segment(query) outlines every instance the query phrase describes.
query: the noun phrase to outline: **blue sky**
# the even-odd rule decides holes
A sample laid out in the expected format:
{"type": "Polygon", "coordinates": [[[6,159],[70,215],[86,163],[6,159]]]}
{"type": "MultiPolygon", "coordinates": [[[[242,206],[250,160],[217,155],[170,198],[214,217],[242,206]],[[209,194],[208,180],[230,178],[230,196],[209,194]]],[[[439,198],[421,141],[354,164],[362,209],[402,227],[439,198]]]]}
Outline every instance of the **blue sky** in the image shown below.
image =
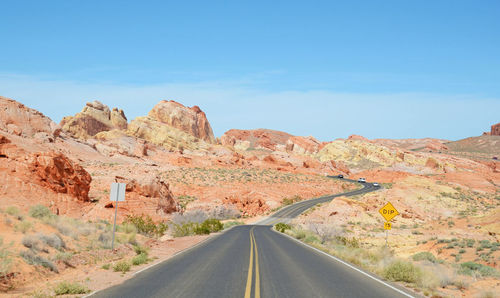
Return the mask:
{"type": "Polygon", "coordinates": [[[312,135],[324,141],[359,133],[370,138],[394,138],[435,137],[453,140],[481,134],[500,119],[500,1],[379,1],[106,1],[5,1],[0,4],[2,15],[0,55],[0,95],[11,97],[43,112],[57,122],[64,116],[78,112],[87,101],[97,99],[111,106],[123,108],[129,120],[147,113],[160,99],[173,99],[187,105],[199,105],[206,113],[217,137],[230,128],[266,128],[282,130],[298,135],[312,135]]]}

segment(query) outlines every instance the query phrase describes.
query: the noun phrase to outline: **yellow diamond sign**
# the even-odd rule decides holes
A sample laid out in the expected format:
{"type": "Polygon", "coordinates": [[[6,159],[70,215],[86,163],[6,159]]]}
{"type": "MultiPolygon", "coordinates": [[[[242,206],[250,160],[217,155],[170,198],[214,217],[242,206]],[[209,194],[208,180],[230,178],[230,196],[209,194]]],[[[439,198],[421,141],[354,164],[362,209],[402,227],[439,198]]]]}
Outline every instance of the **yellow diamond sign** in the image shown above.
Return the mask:
{"type": "Polygon", "coordinates": [[[384,217],[386,221],[391,221],[394,217],[398,215],[399,213],[391,203],[389,202],[383,207],[379,210],[379,213],[384,217]]]}

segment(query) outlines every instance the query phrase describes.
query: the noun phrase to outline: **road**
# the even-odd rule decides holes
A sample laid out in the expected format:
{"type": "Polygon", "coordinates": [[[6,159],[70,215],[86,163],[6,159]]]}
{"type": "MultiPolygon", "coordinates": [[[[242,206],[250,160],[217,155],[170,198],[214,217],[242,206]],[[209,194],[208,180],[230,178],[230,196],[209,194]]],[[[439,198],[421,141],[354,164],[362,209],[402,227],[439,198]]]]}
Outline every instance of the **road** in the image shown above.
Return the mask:
{"type": "MultiPolygon", "coordinates": [[[[260,297],[406,297],[402,293],[384,284],[372,277],[348,266],[318,251],[312,249],[290,238],[272,230],[270,223],[295,217],[315,204],[328,201],[339,195],[334,195],[300,202],[282,209],[269,218],[256,225],[237,226],[203,243],[160,264],[138,274],[133,278],[121,284],[97,293],[91,297],[260,297]]],[[[363,189],[340,195],[354,195],[376,190],[373,185],[366,183],[363,189]]]]}

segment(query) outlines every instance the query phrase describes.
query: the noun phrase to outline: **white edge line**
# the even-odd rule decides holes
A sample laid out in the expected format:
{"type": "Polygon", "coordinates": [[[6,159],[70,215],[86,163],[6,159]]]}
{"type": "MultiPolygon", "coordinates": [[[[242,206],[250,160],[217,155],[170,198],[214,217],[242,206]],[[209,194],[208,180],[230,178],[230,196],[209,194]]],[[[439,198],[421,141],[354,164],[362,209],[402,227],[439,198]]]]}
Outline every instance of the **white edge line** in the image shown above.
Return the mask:
{"type": "Polygon", "coordinates": [[[415,298],[415,296],[413,296],[387,283],[386,282],[375,277],[338,258],[325,252],[318,249],[300,241],[300,240],[296,239],[289,235],[284,233],[280,233],[272,228],[271,229],[271,230],[278,234],[283,235],[305,246],[326,256],[331,258],[340,263],[366,276],[402,294],[406,296],[411,298],[415,298]]]}
{"type": "MultiPolygon", "coordinates": [[[[237,226],[233,226],[228,229],[216,235],[214,235],[205,239],[198,243],[193,246],[186,248],[175,253],[171,256],[166,259],[157,262],[139,270],[133,273],[130,277],[123,281],[122,282],[122,283],[134,277],[138,274],[153,267],[162,263],[170,260],[175,257],[179,255],[187,252],[200,246],[210,240],[216,239],[219,236],[237,226]]],[[[117,284],[98,290],[97,290],[87,295],[81,297],[84,298],[90,297],[93,295],[97,293],[119,284],[117,284]]]]}

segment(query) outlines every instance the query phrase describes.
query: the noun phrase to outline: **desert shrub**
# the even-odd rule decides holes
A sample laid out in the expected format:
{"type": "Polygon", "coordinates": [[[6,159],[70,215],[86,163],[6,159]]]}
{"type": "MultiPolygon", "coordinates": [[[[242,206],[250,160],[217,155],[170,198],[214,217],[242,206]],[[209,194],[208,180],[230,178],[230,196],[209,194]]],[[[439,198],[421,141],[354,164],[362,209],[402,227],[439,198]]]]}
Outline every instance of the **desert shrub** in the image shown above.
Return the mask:
{"type": "Polygon", "coordinates": [[[58,252],[54,257],[53,259],[56,261],[61,261],[65,263],[68,263],[71,259],[73,257],[73,253],[69,252],[58,252]]]}
{"type": "Polygon", "coordinates": [[[137,255],[132,259],[132,264],[136,266],[139,265],[147,263],[149,261],[148,256],[146,253],[141,253],[137,255]]]}
{"type": "Polygon", "coordinates": [[[105,248],[111,248],[112,243],[112,234],[109,232],[104,232],[100,233],[97,240],[100,242],[102,247],[105,248]]]}
{"type": "Polygon", "coordinates": [[[14,206],[10,206],[6,207],[6,208],[4,212],[12,216],[16,216],[20,215],[20,211],[18,207],[14,206]]]}
{"type": "Polygon", "coordinates": [[[342,245],[347,246],[351,248],[359,248],[360,246],[359,240],[357,238],[353,237],[354,238],[350,238],[343,236],[336,236],[335,239],[336,242],[341,244],[342,245]]]}
{"type": "Polygon", "coordinates": [[[241,216],[240,211],[233,207],[229,207],[224,205],[219,205],[214,208],[209,210],[207,214],[208,218],[214,218],[219,220],[223,220],[236,218],[240,218],[241,216]]]}
{"type": "Polygon", "coordinates": [[[173,224],[172,233],[173,236],[176,237],[182,237],[191,235],[195,234],[195,230],[198,224],[190,222],[189,223],[179,224],[173,224]]]}
{"type": "Polygon", "coordinates": [[[477,263],[471,262],[465,262],[460,265],[460,269],[459,272],[460,274],[469,275],[473,276],[471,275],[479,274],[484,277],[487,276],[493,276],[495,277],[500,276],[499,272],[494,268],[489,266],[477,263]]]}
{"type": "Polygon", "coordinates": [[[187,212],[182,213],[176,213],[172,215],[171,221],[173,224],[182,225],[188,223],[201,223],[208,219],[209,218],[208,214],[205,211],[197,209],[196,210],[192,210],[187,212]]]}
{"type": "Polygon", "coordinates": [[[20,255],[28,264],[38,266],[42,266],[49,269],[54,272],[58,273],[58,269],[57,268],[51,261],[46,259],[43,257],[38,255],[32,251],[30,250],[26,250],[28,251],[21,251],[20,255]]]}
{"type": "Polygon", "coordinates": [[[294,196],[289,198],[287,197],[283,198],[281,202],[282,205],[285,206],[293,204],[302,200],[302,197],[301,197],[297,195],[294,196]]]}
{"type": "Polygon", "coordinates": [[[24,220],[21,221],[15,224],[14,229],[15,231],[20,232],[24,234],[30,230],[32,229],[33,225],[31,222],[24,220]]]}
{"type": "Polygon", "coordinates": [[[285,223],[280,222],[280,223],[275,224],[275,226],[274,226],[276,230],[282,233],[283,233],[287,230],[291,229],[291,226],[285,223]]]}
{"type": "Polygon", "coordinates": [[[154,236],[159,237],[165,234],[168,227],[165,223],[159,222],[161,223],[155,223],[149,215],[144,215],[139,216],[135,215],[127,215],[126,219],[125,219],[124,223],[128,223],[134,225],[136,228],[138,233],[148,236],[154,236]]]}
{"type": "Polygon", "coordinates": [[[105,264],[100,267],[105,270],[109,270],[110,268],[110,264],[108,263],[109,264],[105,264]]]}
{"type": "Polygon", "coordinates": [[[435,256],[432,253],[428,252],[420,252],[413,255],[412,258],[415,261],[421,261],[426,260],[430,262],[435,263],[437,260],[435,256]]]}
{"type": "Polygon", "coordinates": [[[65,281],[63,281],[56,285],[54,289],[55,296],[56,295],[81,294],[85,294],[90,292],[90,290],[86,287],[85,286],[78,283],[72,283],[65,281]]]}
{"type": "Polygon", "coordinates": [[[4,239],[0,237],[0,277],[10,272],[13,260],[11,251],[10,250],[11,245],[12,247],[12,243],[9,245],[4,245],[3,240],[4,239]]]}
{"type": "Polygon", "coordinates": [[[44,218],[48,218],[54,216],[48,207],[39,204],[32,206],[29,210],[29,214],[31,217],[40,219],[44,218]]]}
{"type": "Polygon", "coordinates": [[[37,237],[33,235],[27,235],[23,237],[21,243],[26,247],[31,249],[35,251],[38,251],[40,248],[40,243],[38,237],[37,237]]]}
{"type": "Polygon", "coordinates": [[[147,254],[149,253],[149,249],[146,247],[138,245],[136,245],[135,247],[134,245],[134,250],[137,256],[138,255],[143,254],[147,254]]]}
{"type": "Polygon", "coordinates": [[[309,243],[321,243],[320,239],[314,235],[309,235],[304,238],[304,242],[309,243]]]}
{"type": "Polygon", "coordinates": [[[211,218],[213,219],[208,219],[203,222],[200,226],[200,227],[204,234],[209,234],[209,233],[218,232],[222,230],[223,229],[223,225],[219,220],[215,219],[211,218]],[[208,233],[207,233],[204,231],[208,231],[208,233]]]}
{"type": "Polygon", "coordinates": [[[118,262],[113,266],[113,270],[116,272],[120,272],[124,273],[129,271],[131,267],[131,266],[130,262],[123,260],[118,262]]]}
{"type": "Polygon", "coordinates": [[[201,223],[191,222],[180,224],[173,224],[173,231],[172,235],[175,237],[180,237],[192,235],[198,235],[209,234],[213,232],[217,232],[223,229],[223,224],[219,220],[215,219],[208,219],[201,223]]]}
{"type": "Polygon", "coordinates": [[[66,245],[62,238],[57,234],[53,233],[54,234],[47,235],[42,233],[38,233],[37,236],[38,239],[45,244],[58,250],[60,250],[66,248],[66,245]]]}
{"type": "Polygon", "coordinates": [[[224,229],[226,229],[230,228],[234,226],[240,225],[244,225],[246,223],[239,221],[228,221],[230,222],[225,222],[224,225],[224,229]]]}
{"type": "Polygon", "coordinates": [[[409,262],[399,260],[394,262],[393,262],[388,266],[384,269],[383,276],[387,279],[393,281],[401,281],[410,283],[414,283],[418,282],[421,278],[422,274],[421,270],[409,262]]]}
{"type": "Polygon", "coordinates": [[[129,222],[125,222],[122,224],[117,226],[117,230],[118,232],[122,232],[128,234],[132,233],[136,233],[138,232],[136,226],[133,224],[129,222]]]}

